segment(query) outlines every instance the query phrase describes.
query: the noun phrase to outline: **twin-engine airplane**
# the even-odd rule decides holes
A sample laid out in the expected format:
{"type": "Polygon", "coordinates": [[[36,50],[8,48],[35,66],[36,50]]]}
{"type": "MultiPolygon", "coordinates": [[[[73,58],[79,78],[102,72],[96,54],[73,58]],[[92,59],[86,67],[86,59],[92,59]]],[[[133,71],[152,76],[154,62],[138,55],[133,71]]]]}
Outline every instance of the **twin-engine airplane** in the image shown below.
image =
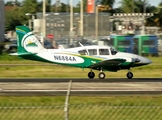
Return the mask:
{"type": "Polygon", "coordinates": [[[72,48],[64,49],[45,49],[36,37],[27,26],[17,26],[16,29],[17,38],[18,46],[18,52],[10,55],[17,55],[22,58],[26,59],[39,61],[57,64],[67,65],[70,66],[84,68],[90,68],[90,73],[89,71],[88,76],[91,80],[95,77],[95,73],[91,70],[98,70],[100,71],[98,75],[99,79],[104,79],[106,74],[102,71],[109,71],[116,72],[119,70],[126,69],[129,71],[126,75],[129,80],[133,77],[133,73],[130,70],[131,67],[136,67],[151,64],[149,63],[153,63],[148,59],[144,57],[138,55],[116,51],[113,47],[107,46],[96,46],[98,45],[90,46],[84,46],[72,48]]]}

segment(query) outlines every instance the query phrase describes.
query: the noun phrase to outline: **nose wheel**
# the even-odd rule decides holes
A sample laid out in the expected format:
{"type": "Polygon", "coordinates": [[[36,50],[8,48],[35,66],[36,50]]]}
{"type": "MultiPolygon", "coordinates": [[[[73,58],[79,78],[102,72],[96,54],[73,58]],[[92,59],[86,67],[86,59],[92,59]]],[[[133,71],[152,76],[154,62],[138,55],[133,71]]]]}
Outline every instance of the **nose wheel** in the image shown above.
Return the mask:
{"type": "Polygon", "coordinates": [[[129,71],[126,76],[127,76],[128,79],[132,79],[133,77],[133,73],[129,71]]]}

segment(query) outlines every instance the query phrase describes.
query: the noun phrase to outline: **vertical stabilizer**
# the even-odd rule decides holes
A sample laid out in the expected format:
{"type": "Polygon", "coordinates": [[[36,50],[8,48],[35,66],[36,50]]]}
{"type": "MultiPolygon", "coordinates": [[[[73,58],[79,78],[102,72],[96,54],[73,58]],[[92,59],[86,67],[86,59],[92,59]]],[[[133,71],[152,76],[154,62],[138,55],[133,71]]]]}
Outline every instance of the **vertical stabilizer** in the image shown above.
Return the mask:
{"type": "Polygon", "coordinates": [[[40,42],[33,33],[27,26],[16,26],[17,43],[18,47],[18,54],[21,53],[19,54],[26,53],[37,53],[42,50],[45,49],[40,42]]]}

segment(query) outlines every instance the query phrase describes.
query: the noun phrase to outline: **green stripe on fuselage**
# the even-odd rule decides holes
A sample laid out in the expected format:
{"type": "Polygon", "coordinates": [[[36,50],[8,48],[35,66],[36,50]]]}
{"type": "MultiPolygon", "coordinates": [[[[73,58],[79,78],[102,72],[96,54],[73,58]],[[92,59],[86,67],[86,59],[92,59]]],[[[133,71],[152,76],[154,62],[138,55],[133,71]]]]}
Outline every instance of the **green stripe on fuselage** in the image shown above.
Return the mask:
{"type": "MultiPolygon", "coordinates": [[[[89,56],[79,55],[81,56],[74,54],[76,55],[72,54],[71,55],[75,57],[76,56],[80,57],[84,59],[84,62],[82,63],[78,63],[74,64],[76,63],[71,64],[67,63],[62,63],[51,61],[39,56],[40,55],[34,54],[30,54],[32,55],[19,55],[19,57],[30,60],[38,61],[42,62],[46,62],[50,63],[59,64],[71,66],[76,67],[84,67],[84,68],[89,66],[95,63],[97,63],[103,60],[103,59],[89,56]]],[[[69,53],[68,55],[70,55],[69,53]]]]}

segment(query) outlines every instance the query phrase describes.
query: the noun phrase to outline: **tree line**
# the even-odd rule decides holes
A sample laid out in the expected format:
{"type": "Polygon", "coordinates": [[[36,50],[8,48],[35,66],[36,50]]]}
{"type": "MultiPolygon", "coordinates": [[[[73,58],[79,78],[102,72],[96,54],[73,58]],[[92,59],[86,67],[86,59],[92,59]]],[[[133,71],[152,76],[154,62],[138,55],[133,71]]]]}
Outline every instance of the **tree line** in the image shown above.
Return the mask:
{"type": "MultiPolygon", "coordinates": [[[[133,13],[131,12],[138,13],[152,13],[155,15],[154,16],[146,20],[146,26],[156,26],[162,28],[162,1],[157,5],[159,6],[154,6],[150,4],[149,4],[147,0],[122,0],[118,3],[121,5],[117,8],[113,8],[113,6],[115,2],[115,0],[96,0],[96,4],[100,4],[108,6],[109,9],[100,10],[99,12],[106,12],[111,14],[109,15],[113,15],[113,13],[133,13]]],[[[14,30],[15,30],[15,26],[20,25],[27,25],[29,20],[31,16],[27,16],[24,14],[28,13],[35,14],[42,11],[43,2],[42,1],[34,0],[24,0],[21,2],[17,0],[14,1],[12,0],[5,3],[5,31],[14,30]]],[[[70,12],[70,5],[62,2],[58,2],[58,0],[56,3],[52,4],[52,0],[46,0],[46,12],[70,12]]],[[[75,6],[74,7],[74,12],[80,12],[80,2],[77,2],[79,3],[75,6]]],[[[84,12],[86,12],[86,8],[87,0],[83,0],[83,8],[84,12]]]]}

